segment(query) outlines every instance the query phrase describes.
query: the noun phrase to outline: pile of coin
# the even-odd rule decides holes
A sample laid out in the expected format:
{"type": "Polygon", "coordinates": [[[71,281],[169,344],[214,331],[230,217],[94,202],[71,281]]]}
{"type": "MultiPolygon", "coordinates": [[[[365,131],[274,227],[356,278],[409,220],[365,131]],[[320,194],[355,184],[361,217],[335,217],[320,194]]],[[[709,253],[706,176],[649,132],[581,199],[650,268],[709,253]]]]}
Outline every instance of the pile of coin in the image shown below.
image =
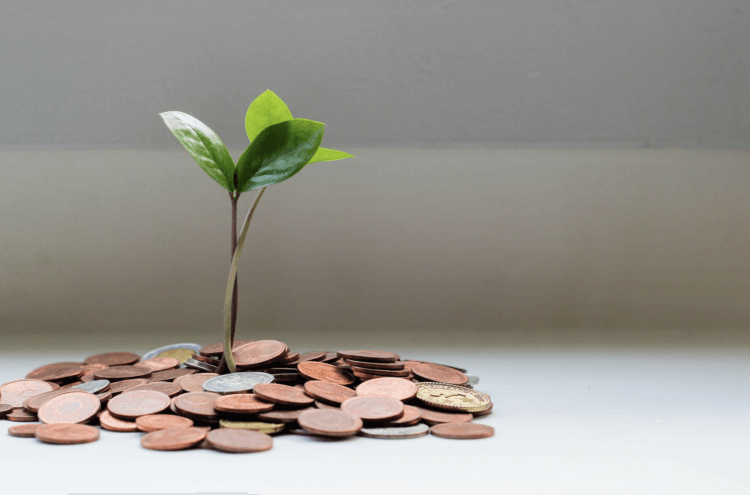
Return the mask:
{"type": "Polygon", "coordinates": [[[282,433],[340,438],[355,436],[390,439],[416,438],[430,433],[441,438],[464,439],[488,438],[494,434],[493,428],[472,419],[492,413],[491,397],[472,388],[479,380],[464,369],[416,360],[402,360],[396,353],[371,350],[292,352],[286,344],[275,340],[235,341],[232,350],[239,372],[222,375],[216,373],[224,349],[221,343],[204,346],[188,343],[168,345],[140,356],[130,352],[109,352],[88,357],[82,363],[68,362],[54,363],[32,370],[25,378],[0,385],[0,418],[26,423],[8,428],[10,436],[35,438],[42,442],[60,444],[88,443],[99,439],[99,428],[117,432],[142,432],[141,446],[154,450],[178,450],[201,447],[227,452],[259,452],[273,448],[272,435],[282,433]]]}

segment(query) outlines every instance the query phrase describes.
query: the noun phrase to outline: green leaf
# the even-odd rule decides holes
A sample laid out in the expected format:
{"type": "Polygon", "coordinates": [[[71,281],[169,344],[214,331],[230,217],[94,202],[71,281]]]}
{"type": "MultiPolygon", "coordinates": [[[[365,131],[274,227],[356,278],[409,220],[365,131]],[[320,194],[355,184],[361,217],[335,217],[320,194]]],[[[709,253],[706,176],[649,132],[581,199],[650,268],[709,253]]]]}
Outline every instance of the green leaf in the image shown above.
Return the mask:
{"type": "Polygon", "coordinates": [[[278,183],[291,177],[304,167],[317,151],[324,134],[324,124],[304,119],[294,119],[272,125],[263,130],[242,154],[237,163],[237,190],[243,192],[278,183]]]}
{"type": "Polygon", "coordinates": [[[347,158],[354,158],[354,156],[348,153],[336,150],[324,148],[320,147],[313,157],[307,164],[318,162],[339,160],[347,158]]]}
{"type": "Polygon", "coordinates": [[[201,168],[213,179],[223,187],[231,192],[235,191],[234,184],[234,163],[224,144],[215,132],[195,118],[182,112],[172,111],[160,114],[172,133],[191,155],[201,168]]]}
{"type": "Polygon", "coordinates": [[[248,138],[251,142],[267,127],[279,123],[293,119],[292,115],[288,107],[276,94],[269,90],[266,90],[251,103],[247,111],[245,119],[245,125],[248,138]]]}

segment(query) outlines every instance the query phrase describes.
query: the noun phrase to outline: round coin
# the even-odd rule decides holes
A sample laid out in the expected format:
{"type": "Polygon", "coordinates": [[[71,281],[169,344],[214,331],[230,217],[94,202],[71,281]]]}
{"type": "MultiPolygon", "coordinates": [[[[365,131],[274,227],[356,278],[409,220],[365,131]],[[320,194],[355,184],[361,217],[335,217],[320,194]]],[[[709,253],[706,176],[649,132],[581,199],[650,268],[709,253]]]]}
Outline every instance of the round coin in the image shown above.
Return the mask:
{"type": "Polygon", "coordinates": [[[414,398],[417,394],[417,386],[411,381],[401,378],[395,378],[383,377],[369,380],[356,387],[356,394],[359,396],[390,397],[402,401],[406,401],[414,398]]]}
{"type": "Polygon", "coordinates": [[[110,400],[106,406],[111,415],[119,419],[128,420],[134,420],[140,416],[159,413],[168,408],[170,404],[170,398],[165,394],[161,392],[150,390],[126,392],[110,400]]]}
{"type": "Polygon", "coordinates": [[[442,438],[457,439],[475,439],[488,438],[494,436],[494,428],[488,425],[473,423],[443,423],[432,426],[430,431],[434,435],[442,438]]]}
{"type": "Polygon", "coordinates": [[[150,377],[149,376],[149,381],[153,382],[160,381],[172,381],[180,377],[194,374],[197,371],[193,369],[179,368],[180,369],[165,370],[152,373],[150,377]]]}
{"type": "Polygon", "coordinates": [[[36,414],[41,406],[48,400],[59,395],[77,392],[81,391],[77,389],[61,389],[63,388],[47,392],[37,395],[25,400],[22,406],[25,411],[36,414]]]}
{"type": "Polygon", "coordinates": [[[177,396],[174,404],[176,409],[181,413],[192,418],[202,420],[217,420],[219,416],[214,406],[214,402],[219,397],[219,394],[208,392],[193,392],[177,396]]]}
{"type": "Polygon", "coordinates": [[[24,438],[31,438],[35,437],[36,429],[42,424],[36,423],[32,424],[27,424],[11,426],[8,430],[8,433],[10,436],[24,438]]]}
{"type": "Polygon", "coordinates": [[[313,398],[307,395],[303,391],[291,386],[272,383],[257,384],[253,390],[254,394],[259,398],[268,402],[294,407],[301,407],[312,406],[314,402],[313,398]]]}
{"type": "Polygon", "coordinates": [[[356,366],[352,366],[350,371],[355,372],[379,376],[394,377],[407,377],[412,373],[406,370],[389,370],[369,368],[364,368],[356,366]]]}
{"type": "Polygon", "coordinates": [[[185,428],[193,426],[194,422],[190,419],[185,417],[168,414],[156,414],[152,415],[141,416],[135,419],[135,423],[139,431],[146,432],[150,432],[173,428],[185,428]]]}
{"type": "Polygon", "coordinates": [[[146,449],[162,451],[170,451],[187,449],[196,446],[205,439],[207,432],[203,428],[193,427],[175,428],[155,431],[147,434],[141,438],[141,445],[146,449]]]}
{"type": "MultiPolygon", "coordinates": [[[[217,343],[211,344],[203,347],[198,351],[201,356],[219,358],[223,355],[224,351],[224,342],[219,342],[217,343]]],[[[236,351],[238,348],[253,342],[250,340],[235,340],[232,345],[232,352],[236,351]]]]}
{"type": "Polygon", "coordinates": [[[110,384],[109,391],[114,395],[120,394],[125,390],[135,387],[135,386],[144,384],[149,382],[148,378],[136,378],[138,379],[133,379],[118,381],[110,384]]]}
{"type": "Polygon", "coordinates": [[[115,432],[134,432],[139,431],[135,422],[123,420],[114,417],[105,409],[99,417],[100,424],[104,429],[115,432]]]}
{"type": "Polygon", "coordinates": [[[130,365],[137,362],[142,358],[138,355],[130,352],[109,352],[88,357],[84,361],[85,364],[101,364],[109,366],[117,366],[130,365]]]}
{"type": "Polygon", "coordinates": [[[285,343],[274,340],[262,340],[249,343],[239,347],[236,351],[233,351],[236,363],[238,367],[262,366],[273,362],[285,354],[288,349],[285,343]]]}
{"type": "Polygon", "coordinates": [[[210,447],[220,451],[234,453],[249,453],[260,452],[270,450],[273,446],[273,439],[267,434],[257,431],[243,429],[229,428],[219,428],[208,433],[206,439],[207,443],[210,447]]]}
{"type": "Polygon", "coordinates": [[[15,408],[20,408],[25,400],[36,395],[54,390],[52,385],[44,381],[27,379],[25,380],[19,380],[3,384],[0,388],[0,397],[3,403],[10,405],[15,408]]]}
{"type": "Polygon", "coordinates": [[[488,415],[492,413],[493,408],[493,404],[491,403],[490,402],[490,407],[482,411],[472,412],[473,417],[479,417],[488,415]]]}
{"type": "Polygon", "coordinates": [[[447,383],[455,385],[464,385],[469,381],[468,377],[455,369],[444,366],[431,363],[421,363],[412,367],[413,374],[419,379],[429,382],[436,382],[447,383]]]}
{"type": "Polygon", "coordinates": [[[177,368],[180,364],[180,360],[174,357],[158,357],[156,358],[152,358],[138,363],[138,366],[143,366],[148,368],[152,370],[152,372],[168,370],[177,368]]]}
{"type": "Polygon", "coordinates": [[[399,400],[390,397],[374,396],[366,396],[364,397],[355,397],[346,401],[341,404],[342,411],[356,415],[364,421],[381,422],[385,422],[399,418],[404,414],[404,404],[399,400]]]}
{"type": "Polygon", "coordinates": [[[490,397],[486,394],[469,389],[465,387],[443,383],[427,382],[421,382],[417,384],[417,399],[432,407],[451,410],[459,410],[467,412],[476,412],[488,409],[491,405],[490,397]]]}
{"type": "Polygon", "coordinates": [[[305,392],[312,397],[320,401],[338,405],[349,399],[354,397],[357,395],[355,391],[347,387],[333,383],[315,380],[305,382],[304,386],[305,392]]]}
{"type": "Polygon", "coordinates": [[[198,373],[176,378],[173,382],[181,387],[186,392],[200,392],[204,391],[203,386],[204,382],[219,375],[215,373],[198,373]]]}
{"type": "Polygon", "coordinates": [[[360,431],[363,426],[362,420],[355,415],[338,410],[326,409],[310,409],[301,414],[298,419],[299,426],[308,432],[323,436],[340,438],[354,436],[360,431]]]}
{"type": "Polygon", "coordinates": [[[400,361],[390,362],[371,362],[354,360],[350,360],[346,359],[345,363],[353,367],[357,367],[364,368],[368,370],[374,369],[389,370],[404,370],[405,366],[404,362],[400,361]]]}
{"type": "Polygon", "coordinates": [[[238,414],[252,414],[270,411],[275,407],[274,404],[261,400],[253,394],[234,394],[221,396],[215,399],[214,403],[214,407],[217,411],[238,414]]]}
{"type": "Polygon", "coordinates": [[[315,380],[333,383],[341,385],[349,385],[354,383],[354,377],[348,372],[330,364],[312,361],[298,363],[299,373],[308,380],[315,380]]]}
{"type": "Polygon", "coordinates": [[[327,353],[324,351],[311,351],[309,352],[300,353],[298,357],[298,362],[313,361],[322,361],[326,357],[327,353]]]}
{"type": "Polygon", "coordinates": [[[49,399],[42,404],[38,411],[38,417],[41,422],[46,424],[65,423],[73,424],[78,423],[85,423],[95,416],[101,410],[101,404],[98,398],[94,395],[88,392],[82,391],[78,392],[58,395],[49,399]]]}
{"type": "Polygon", "coordinates": [[[471,413],[460,412],[438,411],[431,409],[414,406],[420,413],[422,417],[422,421],[429,425],[432,425],[446,423],[466,423],[472,421],[473,417],[471,413]]]}
{"type": "Polygon", "coordinates": [[[6,414],[6,419],[10,421],[17,422],[34,422],[38,421],[37,415],[33,413],[29,413],[21,408],[15,408],[6,414]]]}
{"type": "Polygon", "coordinates": [[[309,407],[308,408],[287,410],[280,409],[258,414],[259,420],[275,423],[296,423],[300,415],[306,411],[315,408],[309,407]]]}
{"type": "Polygon", "coordinates": [[[232,428],[252,430],[268,434],[278,433],[284,429],[286,425],[282,423],[254,422],[224,420],[220,420],[220,426],[223,428],[232,428]]]}
{"type": "Polygon", "coordinates": [[[214,365],[191,358],[184,361],[184,366],[193,369],[197,371],[201,371],[213,373],[218,370],[218,366],[214,365]]]}
{"type": "Polygon", "coordinates": [[[72,387],[73,388],[83,390],[90,393],[95,394],[107,390],[111,383],[107,380],[95,380],[93,381],[79,384],[72,387]]]}
{"type": "Polygon", "coordinates": [[[208,380],[203,383],[203,389],[209,392],[228,394],[242,392],[248,392],[254,389],[255,386],[262,383],[271,383],[274,379],[273,375],[259,372],[238,372],[219,376],[208,380]]]}
{"type": "Polygon", "coordinates": [[[356,360],[370,362],[394,362],[400,360],[400,357],[396,354],[383,351],[361,350],[355,351],[338,351],[337,355],[341,358],[346,359],[356,360]]]}
{"type": "Polygon", "coordinates": [[[170,397],[175,396],[182,392],[182,388],[178,385],[171,382],[148,382],[148,383],[137,385],[124,391],[128,393],[143,390],[153,390],[161,392],[170,397]]]}
{"type": "Polygon", "coordinates": [[[111,381],[111,382],[137,378],[142,378],[150,376],[153,372],[148,367],[142,366],[137,366],[124,365],[120,366],[109,367],[99,371],[94,372],[94,377],[97,379],[103,379],[111,381]]]}
{"type": "Polygon", "coordinates": [[[61,363],[54,363],[37,368],[26,375],[26,379],[32,379],[50,381],[57,381],[80,377],[84,374],[84,365],[80,363],[68,362],[63,362],[61,363]]]}
{"type": "Polygon", "coordinates": [[[337,405],[333,405],[329,404],[319,401],[315,401],[315,407],[319,409],[327,409],[340,410],[340,407],[337,405]]]}
{"type": "Polygon", "coordinates": [[[383,425],[385,427],[398,427],[411,426],[419,423],[422,417],[422,414],[418,408],[411,406],[405,404],[404,414],[400,418],[391,421],[383,425]]]}
{"type": "MultiPolygon", "coordinates": [[[[11,412],[13,408],[14,407],[8,404],[0,404],[0,419],[4,417],[7,413],[11,412]]],[[[25,405],[26,401],[24,401],[25,405]]],[[[27,401],[29,400],[28,398],[27,401]]]]}
{"type": "Polygon", "coordinates": [[[401,439],[416,438],[424,436],[428,434],[431,428],[424,424],[419,424],[414,426],[400,427],[365,428],[363,428],[358,434],[363,437],[383,439],[401,439]]]}
{"type": "Polygon", "coordinates": [[[180,344],[174,344],[158,348],[148,352],[142,356],[142,360],[148,360],[157,357],[174,357],[180,360],[181,364],[183,362],[194,354],[198,353],[201,348],[200,344],[188,343],[182,343],[180,344]]]}
{"type": "Polygon", "coordinates": [[[39,426],[36,430],[35,435],[38,440],[46,443],[67,445],[76,444],[81,444],[93,442],[99,439],[99,430],[91,426],[78,424],[71,424],[60,423],[56,424],[44,424],[39,426]]]}

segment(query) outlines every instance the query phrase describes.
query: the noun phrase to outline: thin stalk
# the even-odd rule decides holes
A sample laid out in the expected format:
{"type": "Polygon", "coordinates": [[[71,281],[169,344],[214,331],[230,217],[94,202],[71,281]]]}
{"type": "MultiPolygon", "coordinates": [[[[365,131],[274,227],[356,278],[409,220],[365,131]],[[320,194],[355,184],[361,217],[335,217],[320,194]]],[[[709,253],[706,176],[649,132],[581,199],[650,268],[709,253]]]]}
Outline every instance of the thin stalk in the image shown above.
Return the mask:
{"type": "MultiPolygon", "coordinates": [[[[231,241],[231,246],[230,261],[233,257],[237,244],[237,205],[240,194],[232,195],[230,192],[230,196],[232,201],[232,218],[231,241]]],[[[238,280],[235,276],[232,300],[231,329],[231,341],[233,345],[235,337],[236,325],[238,306],[238,280]]]]}
{"type": "Polygon", "coordinates": [[[225,338],[224,343],[224,357],[230,372],[236,372],[237,368],[231,351],[232,345],[232,319],[233,305],[233,288],[236,281],[237,269],[239,260],[252,217],[262,196],[265,191],[266,187],[262,187],[258,192],[243,224],[234,253],[230,269],[225,296],[224,315],[225,338]]]}

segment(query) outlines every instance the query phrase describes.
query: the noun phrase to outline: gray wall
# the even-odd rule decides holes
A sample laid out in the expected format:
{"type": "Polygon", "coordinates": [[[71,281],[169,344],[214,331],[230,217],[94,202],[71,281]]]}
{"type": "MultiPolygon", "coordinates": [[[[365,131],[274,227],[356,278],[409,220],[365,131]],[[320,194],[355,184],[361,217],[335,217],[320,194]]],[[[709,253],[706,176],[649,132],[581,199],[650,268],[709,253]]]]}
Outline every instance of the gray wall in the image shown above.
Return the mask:
{"type": "Polygon", "coordinates": [[[539,143],[715,146],[748,146],[750,142],[750,4],[745,0],[601,0],[415,1],[411,0],[345,1],[93,1],[0,1],[0,147],[179,147],[156,114],[164,110],[189,112],[213,127],[231,147],[245,147],[242,118],[250,100],[269,87],[289,103],[294,115],[328,122],[327,141],[330,146],[471,143],[539,143]]]}

